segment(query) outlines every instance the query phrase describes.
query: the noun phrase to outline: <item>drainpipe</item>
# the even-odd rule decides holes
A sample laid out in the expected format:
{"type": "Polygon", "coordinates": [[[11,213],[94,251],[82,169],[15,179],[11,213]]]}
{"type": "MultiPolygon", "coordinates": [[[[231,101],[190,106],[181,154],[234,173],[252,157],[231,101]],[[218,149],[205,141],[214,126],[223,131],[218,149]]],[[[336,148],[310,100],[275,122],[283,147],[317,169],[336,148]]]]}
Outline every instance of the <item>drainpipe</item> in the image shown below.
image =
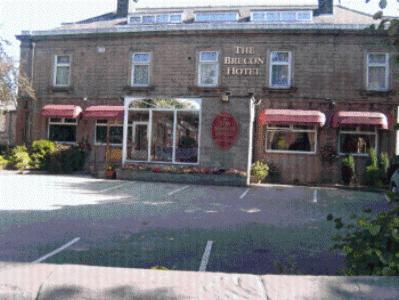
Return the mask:
{"type": "Polygon", "coordinates": [[[250,108],[249,129],[249,136],[248,151],[247,172],[247,179],[246,184],[249,185],[250,183],[250,178],[252,161],[253,153],[253,140],[254,130],[255,110],[255,103],[256,99],[253,95],[250,100],[250,108]]]}

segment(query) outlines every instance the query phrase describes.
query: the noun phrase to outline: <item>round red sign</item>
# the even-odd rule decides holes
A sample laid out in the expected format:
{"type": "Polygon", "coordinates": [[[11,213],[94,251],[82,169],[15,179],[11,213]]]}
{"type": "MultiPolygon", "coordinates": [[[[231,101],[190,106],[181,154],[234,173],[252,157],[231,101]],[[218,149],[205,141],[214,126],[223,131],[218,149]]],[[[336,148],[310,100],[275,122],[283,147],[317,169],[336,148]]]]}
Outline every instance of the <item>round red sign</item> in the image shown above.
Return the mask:
{"type": "Polygon", "coordinates": [[[236,141],[238,135],[239,127],[237,122],[235,118],[229,113],[224,112],[219,114],[215,117],[212,123],[211,134],[212,138],[217,146],[224,150],[230,149],[236,141]]]}

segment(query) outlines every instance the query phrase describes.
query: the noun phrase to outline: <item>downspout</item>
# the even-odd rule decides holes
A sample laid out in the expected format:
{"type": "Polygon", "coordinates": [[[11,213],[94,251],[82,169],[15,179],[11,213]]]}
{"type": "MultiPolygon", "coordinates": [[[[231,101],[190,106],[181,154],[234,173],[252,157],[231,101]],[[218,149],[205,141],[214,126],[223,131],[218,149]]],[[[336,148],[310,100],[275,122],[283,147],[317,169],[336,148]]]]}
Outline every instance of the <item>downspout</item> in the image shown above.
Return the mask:
{"type": "Polygon", "coordinates": [[[248,151],[247,172],[247,176],[246,185],[250,185],[251,168],[252,164],[253,150],[253,140],[254,130],[255,110],[255,101],[256,101],[254,96],[252,96],[250,100],[250,112],[249,110],[250,115],[249,122],[249,136],[248,151]]]}
{"type": "MultiPolygon", "coordinates": [[[[32,42],[32,48],[31,67],[31,84],[33,88],[34,84],[33,86],[34,73],[34,65],[35,49],[36,43],[34,42],[32,42]]],[[[32,129],[33,119],[32,121],[33,113],[33,105],[31,105],[32,108],[30,112],[29,113],[29,108],[28,110],[29,116],[29,141],[32,142],[32,129]]]]}

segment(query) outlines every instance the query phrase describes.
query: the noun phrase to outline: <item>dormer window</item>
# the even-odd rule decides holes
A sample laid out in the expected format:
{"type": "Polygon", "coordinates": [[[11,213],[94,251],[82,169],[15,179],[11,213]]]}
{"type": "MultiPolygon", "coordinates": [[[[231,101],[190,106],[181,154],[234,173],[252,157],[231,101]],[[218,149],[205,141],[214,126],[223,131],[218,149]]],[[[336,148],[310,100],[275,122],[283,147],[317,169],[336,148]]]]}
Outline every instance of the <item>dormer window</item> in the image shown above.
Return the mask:
{"type": "Polygon", "coordinates": [[[313,18],[313,12],[310,10],[305,10],[297,11],[293,10],[291,11],[255,11],[251,12],[251,21],[255,22],[278,23],[298,23],[311,22],[313,18]]]}
{"type": "Polygon", "coordinates": [[[155,15],[151,14],[129,16],[129,24],[160,24],[177,23],[181,23],[182,21],[182,14],[180,13],[167,13],[163,14],[157,14],[155,15]]]}
{"type": "Polygon", "coordinates": [[[195,15],[195,22],[206,22],[210,23],[215,22],[235,22],[237,21],[239,17],[238,12],[232,11],[227,11],[223,12],[196,12],[195,15]]]}

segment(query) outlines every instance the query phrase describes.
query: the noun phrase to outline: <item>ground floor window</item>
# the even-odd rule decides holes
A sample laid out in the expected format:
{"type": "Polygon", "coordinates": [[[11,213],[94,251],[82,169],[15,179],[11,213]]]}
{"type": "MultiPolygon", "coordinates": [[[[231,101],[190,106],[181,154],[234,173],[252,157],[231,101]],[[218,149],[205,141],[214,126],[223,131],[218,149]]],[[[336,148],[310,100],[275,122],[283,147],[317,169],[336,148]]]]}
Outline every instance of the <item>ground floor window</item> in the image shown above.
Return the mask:
{"type": "Polygon", "coordinates": [[[344,125],[340,127],[339,138],[339,154],[367,155],[372,148],[376,149],[377,145],[377,129],[375,126],[365,125],[344,125]]]}
{"type": "Polygon", "coordinates": [[[48,125],[48,139],[56,142],[65,143],[76,143],[77,121],[76,119],[68,118],[50,118],[48,125]]]}
{"type": "Polygon", "coordinates": [[[266,125],[266,145],[265,147],[267,152],[298,153],[315,153],[317,145],[317,130],[315,126],[303,125],[266,125]]]}
{"type": "Polygon", "coordinates": [[[7,115],[5,111],[1,111],[0,109],[0,132],[5,132],[7,127],[7,115]]]}
{"type": "MultiPolygon", "coordinates": [[[[106,145],[107,143],[107,132],[109,132],[109,144],[112,145],[117,146],[121,146],[123,141],[123,124],[121,123],[112,123],[108,125],[108,123],[112,121],[104,120],[98,120],[96,121],[95,144],[98,145],[106,145]],[[109,131],[108,131],[107,127],[109,126],[109,131]]],[[[129,126],[129,136],[131,136],[131,126],[129,126]]]]}
{"type": "Polygon", "coordinates": [[[198,163],[199,159],[200,104],[199,100],[173,99],[153,99],[149,100],[135,100],[129,110],[129,124],[132,128],[131,135],[131,142],[128,142],[127,157],[128,160],[137,161],[180,163],[198,163]]]}

